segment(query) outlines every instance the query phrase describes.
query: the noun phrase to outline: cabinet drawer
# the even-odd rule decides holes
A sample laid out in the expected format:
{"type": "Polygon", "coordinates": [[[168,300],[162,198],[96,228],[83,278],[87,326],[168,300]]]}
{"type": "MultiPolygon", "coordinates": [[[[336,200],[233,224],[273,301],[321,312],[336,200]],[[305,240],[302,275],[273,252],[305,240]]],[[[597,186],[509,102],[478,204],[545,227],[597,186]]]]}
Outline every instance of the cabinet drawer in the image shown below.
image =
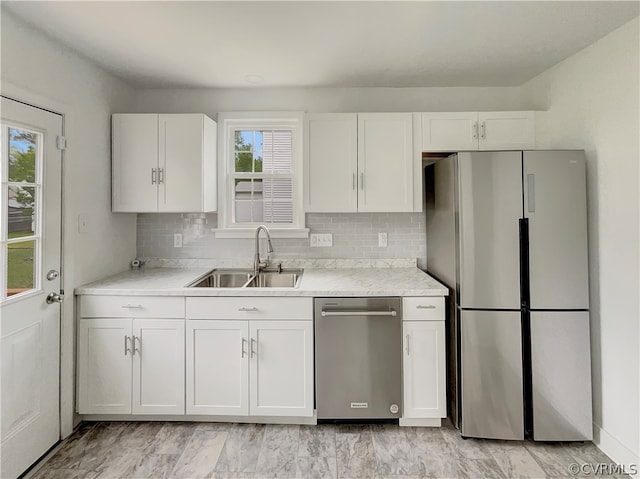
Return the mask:
{"type": "Polygon", "coordinates": [[[244,320],[267,319],[287,319],[312,320],[313,310],[312,298],[252,297],[186,297],[186,315],[188,319],[239,319],[244,320]]]}
{"type": "Polygon", "coordinates": [[[98,317],[123,318],[166,318],[179,319],[185,317],[185,297],[159,297],[137,296],[102,296],[80,295],[80,315],[85,318],[98,317]]]}
{"type": "Polygon", "coordinates": [[[440,296],[438,297],[407,297],[403,298],[403,320],[438,320],[443,321],[445,318],[445,302],[444,297],[440,296]]]}

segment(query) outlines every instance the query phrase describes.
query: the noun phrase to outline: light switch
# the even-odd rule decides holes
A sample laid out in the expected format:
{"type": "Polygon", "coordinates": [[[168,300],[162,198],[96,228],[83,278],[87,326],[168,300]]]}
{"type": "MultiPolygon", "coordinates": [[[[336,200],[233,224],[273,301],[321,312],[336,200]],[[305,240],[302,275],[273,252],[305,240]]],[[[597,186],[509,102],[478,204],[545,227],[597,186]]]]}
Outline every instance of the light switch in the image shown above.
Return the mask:
{"type": "Polygon", "coordinates": [[[176,248],[182,248],[183,244],[183,237],[181,233],[177,233],[173,235],[174,239],[174,244],[172,245],[176,248]]]}

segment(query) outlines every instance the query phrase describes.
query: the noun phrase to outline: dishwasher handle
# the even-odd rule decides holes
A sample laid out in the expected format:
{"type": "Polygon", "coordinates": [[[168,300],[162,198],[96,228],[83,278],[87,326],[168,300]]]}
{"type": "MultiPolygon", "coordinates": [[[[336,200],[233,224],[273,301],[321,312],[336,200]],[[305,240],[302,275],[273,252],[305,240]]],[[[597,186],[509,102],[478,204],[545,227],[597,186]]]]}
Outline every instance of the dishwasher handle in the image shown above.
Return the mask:
{"type": "Polygon", "coordinates": [[[392,309],[388,311],[369,311],[365,310],[355,311],[347,311],[333,310],[329,311],[321,310],[321,317],[336,316],[389,316],[396,317],[398,312],[392,309]]]}

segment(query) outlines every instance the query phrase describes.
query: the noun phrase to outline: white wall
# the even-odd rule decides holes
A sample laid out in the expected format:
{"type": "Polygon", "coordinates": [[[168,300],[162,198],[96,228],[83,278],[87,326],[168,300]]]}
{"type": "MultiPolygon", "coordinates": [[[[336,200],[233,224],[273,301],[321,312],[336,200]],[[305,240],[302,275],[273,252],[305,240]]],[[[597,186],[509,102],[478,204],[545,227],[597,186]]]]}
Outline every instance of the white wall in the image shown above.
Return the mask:
{"type": "Polygon", "coordinates": [[[134,90],[77,54],[27,25],[3,9],[1,21],[1,82],[2,94],[64,114],[64,126],[68,144],[64,157],[63,199],[64,271],[63,284],[67,297],[63,309],[62,334],[62,423],[64,436],[71,432],[73,419],[74,355],[74,309],[73,288],[79,285],[126,269],[128,263],[135,255],[136,214],[117,215],[110,213],[110,114],[127,108],[133,98],[134,90]],[[89,231],[85,234],[78,234],[77,221],[81,213],[89,219],[89,231]]]}
{"type": "Polygon", "coordinates": [[[516,110],[520,109],[520,89],[511,87],[482,88],[478,87],[459,87],[455,88],[284,88],[280,89],[260,88],[230,89],[174,89],[142,90],[137,93],[135,110],[127,110],[127,112],[157,112],[168,113],[191,112],[203,112],[213,117],[219,112],[230,111],[248,111],[291,110],[315,112],[386,112],[516,110]]]}
{"type": "Polygon", "coordinates": [[[523,85],[523,98],[535,107],[549,110],[539,116],[537,139],[539,148],[577,148],[586,150],[587,161],[590,257],[590,284],[595,443],[616,462],[638,464],[640,456],[639,380],[640,376],[639,337],[639,199],[640,84],[639,71],[640,19],[637,18],[597,42],[523,85]]]}

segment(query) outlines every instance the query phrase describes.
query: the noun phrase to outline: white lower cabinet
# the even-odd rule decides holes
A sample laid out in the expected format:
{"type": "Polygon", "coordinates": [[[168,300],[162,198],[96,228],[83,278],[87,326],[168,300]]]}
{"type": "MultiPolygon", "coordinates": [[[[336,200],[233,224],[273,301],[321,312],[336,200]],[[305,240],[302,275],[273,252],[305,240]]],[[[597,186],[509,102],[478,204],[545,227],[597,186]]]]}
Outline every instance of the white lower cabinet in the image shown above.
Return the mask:
{"type": "Polygon", "coordinates": [[[312,417],[314,404],[312,299],[304,298],[278,299],[279,306],[275,307],[274,298],[187,298],[186,383],[186,414],[210,415],[312,417]],[[229,319],[202,319],[208,317],[219,318],[221,311],[226,311],[229,319]],[[300,319],[288,319],[293,315],[300,319]],[[281,321],[278,317],[288,318],[281,321]]]}
{"type": "Polygon", "coordinates": [[[403,325],[403,370],[404,404],[403,418],[416,419],[437,419],[446,417],[446,373],[444,297],[435,298],[404,298],[403,309],[404,318],[403,325]]]}
{"type": "Polygon", "coordinates": [[[78,376],[78,413],[83,414],[184,414],[184,319],[146,319],[90,318],[79,320],[78,376]]]}

